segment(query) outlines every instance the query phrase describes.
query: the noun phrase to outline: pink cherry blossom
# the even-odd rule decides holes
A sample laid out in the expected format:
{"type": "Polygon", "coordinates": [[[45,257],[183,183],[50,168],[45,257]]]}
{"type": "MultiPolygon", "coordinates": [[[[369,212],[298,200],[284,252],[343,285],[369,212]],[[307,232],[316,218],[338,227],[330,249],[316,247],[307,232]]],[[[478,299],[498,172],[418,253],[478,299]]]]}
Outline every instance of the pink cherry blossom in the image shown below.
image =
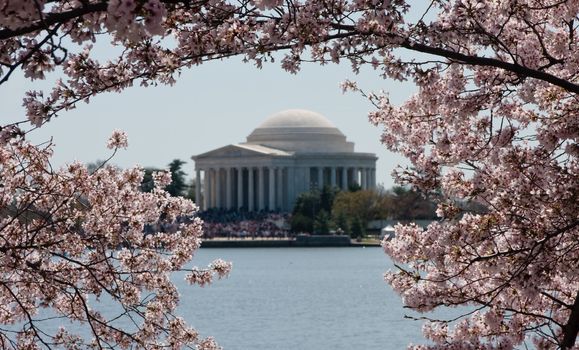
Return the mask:
{"type": "MultiPolygon", "coordinates": [[[[171,273],[178,271],[203,275],[203,286],[212,281],[213,276],[226,277],[232,266],[228,263],[218,259],[206,268],[187,269],[186,265],[200,245],[202,222],[193,216],[197,209],[193,203],[181,197],[171,197],[159,187],[149,194],[139,190],[144,171],[138,168],[123,170],[105,164],[91,174],[83,164],[75,162],[55,171],[49,164],[52,145],[34,146],[16,135],[0,147],[0,199],[2,211],[0,226],[3,239],[0,248],[2,288],[0,292],[0,324],[14,326],[9,333],[0,332],[0,339],[4,348],[41,348],[42,343],[65,348],[101,346],[153,348],[167,346],[170,342],[176,348],[191,346],[218,348],[214,341],[201,338],[175,314],[179,300],[179,293],[169,278],[171,273]],[[52,334],[42,327],[41,309],[52,309],[56,323],[67,317],[85,326],[92,336],[92,341],[64,329],[52,334]],[[120,312],[107,320],[98,311],[100,298],[105,298],[118,305],[120,312]],[[118,329],[115,323],[124,319],[139,326],[135,331],[118,329]],[[176,228],[169,231],[159,229],[163,226],[176,228]]],[[[116,130],[109,143],[115,148],[126,146],[126,135],[116,130]]]]}
{"type": "MultiPolygon", "coordinates": [[[[408,307],[428,315],[435,308],[465,306],[470,310],[456,320],[435,320],[425,324],[424,333],[430,342],[415,349],[576,349],[579,326],[579,194],[578,146],[579,132],[579,58],[578,45],[579,1],[509,0],[486,1],[452,0],[427,2],[355,0],[298,0],[208,1],[140,0],[76,1],[0,0],[0,84],[5,84],[18,68],[29,81],[45,78],[45,72],[60,69],[63,77],[49,90],[30,89],[22,98],[27,116],[0,129],[0,200],[7,213],[0,218],[2,274],[5,289],[0,296],[0,324],[28,323],[9,346],[36,348],[41,338],[32,318],[39,307],[47,307],[91,325],[98,348],[100,339],[130,348],[133,344],[161,344],[168,331],[174,344],[192,343],[199,348],[216,348],[212,339],[199,340],[195,332],[172,332],[171,324],[182,322],[172,316],[160,328],[146,319],[158,320],[161,314],[172,314],[179,298],[167,280],[167,273],[183,267],[199,244],[200,223],[194,220],[174,232],[142,236],[143,229],[166,217],[168,221],[195,211],[192,203],[171,198],[159,187],[169,179],[163,174],[156,175],[157,188],[148,195],[137,191],[140,170],[119,171],[106,166],[90,175],[79,164],[55,172],[47,165],[52,147],[28,145],[21,137],[58,115],[105,92],[119,92],[134,85],[174,84],[183,69],[237,54],[259,67],[271,60],[271,51],[282,50],[281,66],[296,75],[305,60],[325,64],[346,61],[356,73],[365,64],[383,78],[414,82],[418,91],[399,105],[393,104],[386,93],[363,92],[357,83],[345,82],[343,89],[359,91],[376,107],[369,115],[370,122],[383,129],[382,141],[387,148],[408,158],[412,166],[395,171],[395,179],[438,199],[440,220],[425,228],[397,225],[396,238],[382,244],[398,267],[384,276],[408,307]],[[134,335],[111,329],[99,313],[82,305],[86,295],[112,294],[120,303],[137,304],[146,322],[134,335]],[[118,54],[97,60],[92,47],[97,38],[123,48],[118,54]],[[138,302],[141,290],[164,286],[155,300],[138,302]],[[172,251],[166,259],[157,252],[160,246],[172,251]],[[153,271],[154,279],[138,273],[146,268],[153,271]]],[[[191,269],[186,279],[202,286],[230,268],[218,261],[206,269],[191,269]]],[[[79,339],[65,330],[51,336],[55,344],[72,347],[79,339]]],[[[127,146],[120,133],[110,145],[114,148],[127,146]]]]}
{"type": "Polygon", "coordinates": [[[110,149],[123,148],[127,148],[128,146],[128,139],[127,134],[120,130],[114,130],[112,134],[108,141],[107,146],[110,149]]]}

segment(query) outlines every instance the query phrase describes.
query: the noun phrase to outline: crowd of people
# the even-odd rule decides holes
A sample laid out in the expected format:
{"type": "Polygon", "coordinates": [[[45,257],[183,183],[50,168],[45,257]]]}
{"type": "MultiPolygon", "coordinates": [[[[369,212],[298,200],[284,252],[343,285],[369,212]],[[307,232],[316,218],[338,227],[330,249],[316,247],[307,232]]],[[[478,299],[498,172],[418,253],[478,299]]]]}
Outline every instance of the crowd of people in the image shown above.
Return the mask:
{"type": "Polygon", "coordinates": [[[212,209],[199,213],[204,222],[204,238],[210,239],[215,238],[271,238],[276,239],[287,238],[290,236],[289,227],[289,215],[276,212],[261,211],[259,212],[249,212],[219,209],[212,209]]]}

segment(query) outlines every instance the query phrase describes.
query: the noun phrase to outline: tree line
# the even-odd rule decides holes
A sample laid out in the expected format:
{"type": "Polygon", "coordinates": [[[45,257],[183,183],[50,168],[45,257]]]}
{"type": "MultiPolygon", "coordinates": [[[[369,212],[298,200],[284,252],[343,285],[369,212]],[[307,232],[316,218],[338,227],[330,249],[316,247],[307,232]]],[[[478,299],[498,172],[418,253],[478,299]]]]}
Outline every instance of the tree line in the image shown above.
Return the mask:
{"type": "Polygon", "coordinates": [[[369,222],[373,220],[384,220],[395,219],[403,221],[420,220],[436,220],[436,203],[430,196],[412,189],[400,186],[396,186],[388,190],[381,188],[374,190],[363,190],[358,187],[353,187],[346,191],[342,191],[325,185],[321,190],[314,190],[300,194],[297,199],[292,213],[291,228],[292,232],[306,232],[320,234],[328,234],[332,231],[338,233],[345,233],[355,237],[364,236],[369,222]]]}

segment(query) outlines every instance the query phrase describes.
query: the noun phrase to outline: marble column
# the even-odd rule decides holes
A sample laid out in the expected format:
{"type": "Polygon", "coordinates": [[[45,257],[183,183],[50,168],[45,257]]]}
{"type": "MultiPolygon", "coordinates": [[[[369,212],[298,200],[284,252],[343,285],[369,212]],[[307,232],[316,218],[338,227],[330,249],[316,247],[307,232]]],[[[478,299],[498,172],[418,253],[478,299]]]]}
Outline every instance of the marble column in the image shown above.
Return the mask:
{"type": "Polygon", "coordinates": [[[228,167],[225,171],[225,208],[230,210],[233,205],[233,188],[231,178],[233,176],[231,167],[228,167]]]}
{"type": "Polygon", "coordinates": [[[361,168],[361,186],[363,190],[367,189],[367,169],[365,168],[361,168]]]}
{"type": "Polygon", "coordinates": [[[202,209],[203,211],[203,204],[201,201],[201,173],[200,169],[196,169],[195,189],[195,202],[201,211],[202,209]]]}
{"type": "Polygon", "coordinates": [[[330,167],[330,174],[331,186],[332,188],[336,187],[336,171],[337,171],[336,167],[330,167]]]}
{"type": "Polygon", "coordinates": [[[275,188],[276,190],[275,183],[275,169],[274,167],[270,167],[268,168],[269,178],[269,195],[268,208],[270,211],[275,210],[276,205],[275,204],[275,188]]]}
{"type": "Polygon", "coordinates": [[[205,172],[205,180],[207,188],[207,196],[206,200],[207,204],[205,207],[206,210],[209,209],[213,208],[213,169],[207,169],[205,172]]]}
{"type": "Polygon", "coordinates": [[[324,168],[322,167],[318,167],[317,169],[318,171],[317,182],[317,186],[320,191],[323,187],[323,172],[324,168]]]}
{"type": "Polygon", "coordinates": [[[257,191],[258,197],[258,210],[260,211],[264,210],[264,193],[264,168],[259,166],[258,171],[258,187],[257,191]]]}
{"type": "Polygon", "coordinates": [[[353,185],[354,179],[353,181],[354,168],[350,167],[348,167],[347,170],[347,184],[348,188],[353,185]]]}
{"type": "MultiPolygon", "coordinates": [[[[294,166],[291,166],[287,168],[287,190],[286,205],[286,210],[292,210],[294,205],[296,189],[295,188],[295,182],[296,170],[294,166]]],[[[307,178],[309,182],[309,175],[307,178]]]]}
{"type": "Polygon", "coordinates": [[[254,170],[252,167],[248,167],[248,211],[254,211],[255,208],[254,203],[255,194],[254,183],[254,170]]]}
{"type": "Polygon", "coordinates": [[[223,208],[222,207],[222,200],[221,202],[222,196],[222,192],[221,175],[221,169],[217,167],[215,175],[215,207],[219,209],[223,208]]]}
{"type": "Polygon", "coordinates": [[[306,186],[305,191],[309,191],[312,190],[311,173],[311,168],[309,167],[305,167],[305,174],[304,172],[305,178],[305,182],[304,180],[305,186],[306,186]]]}
{"type": "Polygon", "coordinates": [[[283,167],[278,167],[277,170],[277,179],[276,200],[277,198],[276,205],[276,209],[279,208],[282,210],[284,209],[283,200],[283,167]]]}
{"type": "Polygon", "coordinates": [[[203,209],[205,210],[209,209],[210,205],[209,199],[210,197],[210,188],[209,173],[209,169],[205,169],[204,172],[204,177],[203,181],[204,191],[203,189],[204,194],[203,203],[204,201],[203,209]]]}
{"type": "Polygon", "coordinates": [[[239,167],[237,170],[238,177],[237,178],[237,208],[238,210],[243,207],[243,168],[239,167]]]}
{"type": "Polygon", "coordinates": [[[342,166],[342,186],[342,190],[347,190],[348,188],[348,168],[344,166],[343,168],[342,166]]]}

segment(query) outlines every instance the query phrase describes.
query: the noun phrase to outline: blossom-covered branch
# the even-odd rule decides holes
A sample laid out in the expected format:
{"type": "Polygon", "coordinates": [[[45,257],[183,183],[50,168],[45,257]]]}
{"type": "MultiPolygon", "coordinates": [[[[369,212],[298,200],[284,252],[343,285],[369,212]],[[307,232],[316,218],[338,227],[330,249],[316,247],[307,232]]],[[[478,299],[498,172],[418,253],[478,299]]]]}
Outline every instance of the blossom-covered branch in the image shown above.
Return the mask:
{"type": "MultiPolygon", "coordinates": [[[[34,146],[19,138],[14,138],[0,148],[0,177],[2,181],[0,210],[0,324],[13,326],[0,332],[0,343],[5,349],[77,347],[115,348],[194,347],[209,349],[218,347],[212,339],[203,339],[179,317],[174,314],[180,296],[169,276],[174,271],[188,271],[187,281],[204,286],[215,276],[224,277],[230,271],[230,264],[218,260],[205,269],[192,269],[185,267],[200,244],[202,222],[194,216],[196,208],[191,202],[179,197],[170,197],[162,188],[171,180],[167,173],[160,173],[155,176],[155,188],[150,194],[140,191],[143,169],[122,170],[106,165],[90,174],[84,165],[75,163],[54,171],[49,162],[53,146],[34,146]],[[51,334],[50,322],[64,318],[87,326],[90,332],[77,334],[63,328],[51,334]],[[118,306],[115,315],[103,315],[99,309],[100,300],[118,306]],[[162,227],[168,224],[175,226],[176,230],[144,233],[147,226],[162,227]]],[[[127,147],[127,139],[123,132],[115,131],[108,144],[110,148],[127,147]]]]}
{"type": "MultiPolygon", "coordinates": [[[[382,141],[389,150],[405,155],[413,165],[394,174],[398,182],[409,184],[439,197],[439,220],[424,230],[415,226],[398,226],[396,238],[383,245],[401,269],[387,273],[386,280],[401,294],[407,306],[423,313],[440,306],[468,305],[475,310],[456,321],[434,320],[426,325],[425,334],[432,343],[415,348],[509,349],[530,344],[538,349],[574,349],[579,328],[578,296],[579,286],[579,161],[579,105],[577,97],[579,81],[578,25],[579,0],[434,0],[422,6],[402,0],[238,0],[90,0],[84,1],[0,0],[0,78],[4,82],[19,67],[29,79],[44,79],[47,72],[61,68],[63,76],[50,91],[28,91],[24,98],[28,121],[40,127],[57,114],[106,91],[120,91],[135,84],[174,84],[180,71],[212,59],[240,55],[258,67],[277,58],[272,51],[282,51],[281,67],[296,74],[303,62],[336,63],[348,59],[356,73],[363,64],[373,67],[384,79],[409,80],[417,85],[417,93],[400,105],[393,105],[386,94],[366,94],[377,109],[370,114],[370,121],[383,129],[382,141]],[[122,49],[101,63],[94,58],[95,47],[112,44],[122,49]],[[485,209],[469,214],[462,209],[464,201],[476,201],[485,209]]],[[[0,141],[20,137],[25,131],[25,123],[11,123],[0,130],[0,141]]],[[[70,203],[50,202],[52,210],[71,207],[70,203]]],[[[31,213],[36,212],[35,200],[45,197],[29,197],[31,213]]],[[[345,88],[359,90],[354,83],[346,83],[345,88]]],[[[193,282],[204,275],[195,274],[193,282]]]]}
{"type": "Polygon", "coordinates": [[[558,20],[560,9],[573,8],[569,1],[553,6],[537,3],[532,6],[517,6],[505,2],[493,7],[484,3],[433,2],[428,13],[415,23],[406,19],[410,6],[402,1],[389,1],[381,4],[371,1],[346,2],[284,1],[100,0],[77,2],[46,2],[28,0],[17,6],[13,1],[4,0],[0,33],[1,64],[9,69],[2,78],[6,79],[13,68],[21,66],[31,79],[43,78],[45,73],[61,65],[69,80],[60,80],[51,93],[30,92],[25,102],[28,108],[28,116],[36,126],[64,109],[103,91],[119,91],[134,84],[136,80],[145,85],[158,83],[173,84],[180,69],[201,63],[206,60],[240,54],[259,66],[271,58],[269,51],[288,50],[282,62],[283,68],[296,73],[304,54],[319,62],[336,61],[345,58],[351,60],[355,67],[368,61],[385,76],[397,79],[418,78],[424,67],[417,68],[394,57],[393,50],[401,48],[447,58],[454,62],[499,69],[508,81],[514,83],[526,77],[549,83],[575,93],[579,91],[572,72],[560,69],[562,65],[573,60],[563,48],[574,44],[575,24],[571,15],[550,26],[545,25],[550,18],[558,20]],[[109,33],[105,39],[125,47],[122,54],[105,63],[90,59],[93,41],[98,43],[98,33],[109,33]],[[516,27],[515,33],[528,32],[525,50],[516,48],[522,44],[513,35],[512,27],[516,27]],[[437,10],[445,15],[427,25],[424,18],[434,16],[437,10]],[[82,46],[76,50],[63,44],[67,40],[82,46]],[[459,42],[463,37],[466,45],[459,42]]]}

